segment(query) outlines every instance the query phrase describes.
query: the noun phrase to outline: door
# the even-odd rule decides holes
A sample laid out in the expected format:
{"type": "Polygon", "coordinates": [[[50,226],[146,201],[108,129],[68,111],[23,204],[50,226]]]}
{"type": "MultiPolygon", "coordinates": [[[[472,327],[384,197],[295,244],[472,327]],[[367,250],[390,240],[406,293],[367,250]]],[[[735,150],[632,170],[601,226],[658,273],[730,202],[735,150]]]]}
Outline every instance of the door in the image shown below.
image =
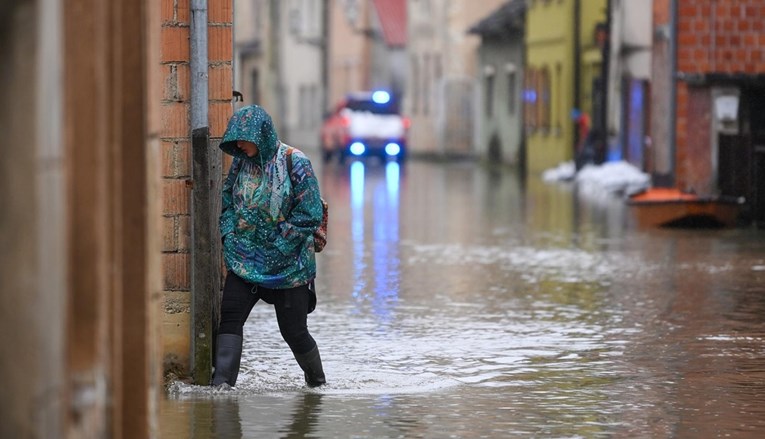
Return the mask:
{"type": "Polygon", "coordinates": [[[646,170],[645,156],[644,153],[648,116],[648,107],[647,103],[648,91],[648,81],[633,79],[626,82],[628,86],[627,90],[628,98],[626,101],[625,118],[626,125],[624,129],[625,137],[624,141],[625,149],[625,160],[636,167],[641,170],[646,170]]]}
{"type": "Polygon", "coordinates": [[[758,228],[765,228],[765,142],[754,145],[754,171],[753,175],[754,183],[754,193],[752,206],[754,220],[758,228]]]}
{"type": "Polygon", "coordinates": [[[721,195],[731,197],[742,197],[749,199],[750,195],[751,179],[751,139],[749,135],[731,134],[719,134],[718,141],[718,186],[721,195]]]}

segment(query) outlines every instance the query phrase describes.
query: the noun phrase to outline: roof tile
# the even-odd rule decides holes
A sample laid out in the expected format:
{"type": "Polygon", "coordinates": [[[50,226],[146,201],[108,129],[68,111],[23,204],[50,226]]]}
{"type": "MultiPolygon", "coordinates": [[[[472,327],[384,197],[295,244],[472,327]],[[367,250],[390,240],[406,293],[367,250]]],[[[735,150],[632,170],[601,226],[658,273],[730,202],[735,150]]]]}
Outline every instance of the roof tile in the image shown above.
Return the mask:
{"type": "Polygon", "coordinates": [[[395,47],[402,47],[406,45],[407,39],[407,19],[406,0],[374,0],[374,4],[382,27],[383,35],[385,41],[388,46],[395,47]]]}

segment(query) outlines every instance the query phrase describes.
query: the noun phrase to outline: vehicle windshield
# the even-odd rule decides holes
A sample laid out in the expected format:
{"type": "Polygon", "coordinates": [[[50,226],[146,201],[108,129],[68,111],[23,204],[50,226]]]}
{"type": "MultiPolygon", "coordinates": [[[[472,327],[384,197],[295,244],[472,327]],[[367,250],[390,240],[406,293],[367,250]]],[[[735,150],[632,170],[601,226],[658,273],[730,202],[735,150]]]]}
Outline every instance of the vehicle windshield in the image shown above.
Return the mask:
{"type": "Polygon", "coordinates": [[[375,114],[392,115],[398,114],[398,108],[392,101],[388,103],[384,104],[377,103],[371,100],[363,99],[349,99],[345,107],[353,111],[363,111],[370,112],[375,114]]]}

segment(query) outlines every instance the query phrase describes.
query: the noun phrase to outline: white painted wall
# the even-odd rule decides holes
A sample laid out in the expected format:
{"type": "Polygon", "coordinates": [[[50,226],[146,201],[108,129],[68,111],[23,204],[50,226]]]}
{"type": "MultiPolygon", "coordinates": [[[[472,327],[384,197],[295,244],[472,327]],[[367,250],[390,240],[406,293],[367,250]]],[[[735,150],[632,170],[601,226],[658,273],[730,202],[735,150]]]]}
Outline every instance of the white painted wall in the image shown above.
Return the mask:
{"type": "Polygon", "coordinates": [[[319,44],[322,36],[322,0],[235,0],[234,34],[235,46],[235,89],[243,91],[245,105],[253,102],[252,72],[257,69],[259,76],[260,92],[259,103],[274,117],[280,137],[284,142],[303,149],[317,148],[322,111],[321,104],[324,91],[321,82],[321,70],[322,50],[319,44]],[[261,48],[259,54],[242,58],[242,48],[258,41],[261,48]],[[272,23],[274,5],[278,8],[279,23],[272,23]]]}
{"type": "Polygon", "coordinates": [[[653,0],[612,0],[612,24],[611,63],[609,75],[608,108],[608,131],[612,139],[616,139],[621,131],[622,119],[622,79],[626,76],[639,79],[650,80],[651,76],[651,48],[653,39],[652,18],[653,0]]]}
{"type": "Polygon", "coordinates": [[[469,155],[473,153],[478,134],[474,127],[474,109],[477,104],[476,69],[478,65],[478,49],[480,37],[466,33],[471,26],[501,6],[507,0],[415,0],[408,3],[408,65],[407,95],[405,99],[406,112],[412,119],[409,143],[413,152],[441,155],[469,155]]]}
{"type": "Polygon", "coordinates": [[[285,104],[285,122],[281,128],[282,138],[285,142],[302,149],[317,148],[323,108],[321,96],[324,92],[321,81],[321,65],[323,53],[319,44],[321,37],[321,0],[290,0],[281,2],[285,8],[282,12],[281,32],[282,40],[280,58],[285,104]]]}

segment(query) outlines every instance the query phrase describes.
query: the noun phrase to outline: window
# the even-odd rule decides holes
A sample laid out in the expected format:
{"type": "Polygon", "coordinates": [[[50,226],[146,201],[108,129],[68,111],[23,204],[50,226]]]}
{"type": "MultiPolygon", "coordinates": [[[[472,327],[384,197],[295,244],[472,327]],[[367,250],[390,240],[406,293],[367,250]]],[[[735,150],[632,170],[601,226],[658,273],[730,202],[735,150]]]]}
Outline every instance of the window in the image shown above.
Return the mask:
{"type": "Polygon", "coordinates": [[[306,125],[306,111],[308,104],[306,93],[306,87],[300,84],[298,94],[298,116],[299,114],[298,122],[298,126],[303,127],[306,125]]]}
{"type": "Polygon", "coordinates": [[[431,71],[431,59],[430,54],[425,54],[424,56],[422,77],[423,81],[422,87],[423,91],[423,114],[427,115],[429,113],[430,95],[431,71]]]}
{"type": "Polygon", "coordinates": [[[382,104],[375,102],[371,99],[363,98],[349,98],[344,107],[352,111],[359,112],[367,112],[375,114],[388,115],[392,115],[399,114],[396,104],[392,101],[391,101],[386,104],[382,104]]]}
{"type": "MultiPolygon", "coordinates": [[[[250,74],[251,92],[250,90],[251,95],[248,101],[256,104],[260,104],[259,81],[259,73],[258,69],[253,69],[250,74]]],[[[248,98],[246,95],[244,99],[248,98]]]]}
{"type": "Polygon", "coordinates": [[[517,84],[517,77],[514,66],[512,70],[508,68],[507,77],[507,110],[510,115],[514,115],[516,112],[516,107],[517,95],[516,90],[517,84]]]}
{"type": "Polygon", "coordinates": [[[528,67],[525,72],[523,96],[524,108],[524,123],[526,131],[531,134],[537,129],[537,101],[536,78],[536,69],[532,67],[528,67]]]}
{"type": "Polygon", "coordinates": [[[319,32],[318,19],[321,15],[317,12],[318,10],[317,0],[307,0],[307,4],[304,10],[308,12],[304,14],[306,18],[305,29],[305,34],[310,38],[315,38],[319,37],[319,32]]]}
{"type": "Polygon", "coordinates": [[[562,135],[562,124],[561,115],[564,111],[562,100],[563,93],[562,92],[562,65],[560,62],[556,64],[556,74],[554,90],[555,104],[554,110],[556,117],[556,123],[555,128],[556,132],[559,136],[562,135]]]}
{"type": "Polygon", "coordinates": [[[494,101],[495,75],[495,71],[494,66],[488,65],[484,67],[485,84],[484,87],[484,93],[485,114],[487,118],[493,117],[494,101]]]}
{"type": "Polygon", "coordinates": [[[262,0],[255,2],[253,9],[254,15],[254,23],[255,29],[259,30],[263,28],[262,25],[262,17],[263,13],[262,0]]]}
{"type": "Polygon", "coordinates": [[[344,0],[344,6],[345,14],[350,26],[354,28],[357,27],[359,16],[359,7],[358,0],[344,0]]]}
{"type": "Polygon", "coordinates": [[[541,128],[547,131],[551,128],[551,82],[549,69],[545,66],[538,74],[537,81],[538,107],[537,105],[538,115],[538,123],[541,128]]]}
{"type": "Polygon", "coordinates": [[[436,54],[435,53],[433,62],[434,66],[434,77],[436,81],[440,80],[443,74],[441,58],[441,54],[436,54]]]}
{"type": "Polygon", "coordinates": [[[318,85],[312,85],[311,88],[312,94],[311,119],[310,123],[313,128],[318,125],[320,121],[321,102],[320,101],[320,93],[318,85]]]}
{"type": "Polygon", "coordinates": [[[412,114],[419,114],[420,98],[420,76],[418,60],[416,56],[412,58],[412,76],[413,80],[412,82],[414,85],[412,96],[412,114]]]}
{"type": "Polygon", "coordinates": [[[289,27],[290,31],[295,37],[305,39],[314,39],[319,37],[319,20],[317,0],[293,0],[291,3],[292,6],[288,13],[289,27]]]}
{"type": "Polygon", "coordinates": [[[551,106],[552,98],[550,73],[548,67],[538,68],[531,67],[526,70],[524,85],[524,123],[527,130],[532,133],[541,129],[545,134],[550,133],[552,108],[551,106]]]}
{"type": "Polygon", "coordinates": [[[421,13],[425,16],[430,16],[431,12],[431,4],[430,0],[421,0],[420,5],[421,9],[421,13]]]}

